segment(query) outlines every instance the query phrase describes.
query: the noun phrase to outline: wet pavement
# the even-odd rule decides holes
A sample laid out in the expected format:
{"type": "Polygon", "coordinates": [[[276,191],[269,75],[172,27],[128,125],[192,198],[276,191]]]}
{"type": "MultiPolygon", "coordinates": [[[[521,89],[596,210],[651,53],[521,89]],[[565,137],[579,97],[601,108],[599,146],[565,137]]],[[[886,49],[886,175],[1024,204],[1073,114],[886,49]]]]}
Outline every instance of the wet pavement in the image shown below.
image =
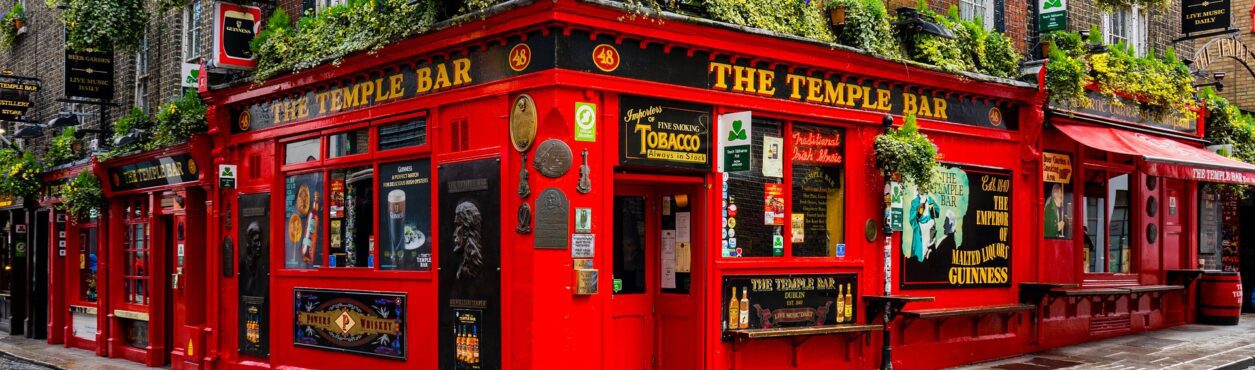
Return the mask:
{"type": "Polygon", "coordinates": [[[1255,315],[1244,315],[1239,325],[1227,326],[1186,325],[1145,333],[1080,344],[1013,358],[955,368],[965,370],[987,369],[1010,370],[1095,369],[1128,370],[1153,369],[1206,370],[1255,370],[1255,315]]]}
{"type": "Polygon", "coordinates": [[[96,356],[94,352],[76,348],[67,348],[62,345],[49,345],[46,341],[10,336],[6,333],[0,332],[0,370],[57,370],[61,369],[70,370],[86,369],[97,370],[128,370],[151,369],[134,362],[118,359],[112,359],[96,356]]]}

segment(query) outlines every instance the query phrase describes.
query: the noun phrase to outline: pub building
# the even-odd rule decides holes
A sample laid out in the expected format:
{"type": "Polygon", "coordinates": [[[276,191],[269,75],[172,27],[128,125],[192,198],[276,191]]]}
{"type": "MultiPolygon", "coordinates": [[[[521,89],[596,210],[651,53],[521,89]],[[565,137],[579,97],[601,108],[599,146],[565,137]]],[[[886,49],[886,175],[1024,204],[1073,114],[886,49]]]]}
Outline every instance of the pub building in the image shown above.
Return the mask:
{"type": "Polygon", "coordinates": [[[894,325],[895,364],[904,368],[944,366],[1026,352],[1030,306],[1020,304],[1017,282],[1037,280],[1033,260],[1041,168],[1037,144],[1045,93],[1031,84],[974,75],[960,76],[868,56],[847,48],[664,16],[664,22],[624,21],[625,8],[609,3],[530,1],[343,61],[266,81],[205,90],[215,165],[236,166],[234,186],[207,194],[211,202],[206,259],[210,295],[203,367],[499,369],[514,368],[699,369],[869,368],[879,366],[883,325],[877,311],[886,302],[906,306],[894,325]],[[896,208],[891,292],[885,293],[882,180],[870,150],[886,116],[899,126],[906,114],[916,115],[945,158],[944,183],[925,195],[903,187],[896,208]],[[943,356],[917,356],[919,349],[943,356]]]}
{"type": "Polygon", "coordinates": [[[108,289],[101,274],[104,258],[100,252],[106,244],[100,226],[103,218],[97,211],[85,220],[70,220],[67,213],[57,208],[62,202],[61,198],[69,181],[84,171],[92,171],[95,165],[94,160],[83,160],[51,168],[42,175],[43,185],[38,198],[38,207],[33,213],[33,224],[31,228],[37,252],[49,260],[45,264],[48,292],[46,306],[39,309],[47,314],[47,341],[51,344],[61,344],[67,347],[89,350],[101,355],[107,354],[100,334],[108,332],[99,330],[107,321],[99,312],[102,307],[100,299],[108,289]]]}
{"type": "Polygon", "coordinates": [[[13,335],[22,335],[35,338],[35,331],[27,329],[29,324],[33,327],[36,322],[28,320],[28,313],[47,308],[43,305],[44,300],[33,300],[26,297],[47,296],[46,286],[31,284],[35,254],[30,253],[29,206],[25,198],[7,194],[0,194],[0,330],[13,335]]]}

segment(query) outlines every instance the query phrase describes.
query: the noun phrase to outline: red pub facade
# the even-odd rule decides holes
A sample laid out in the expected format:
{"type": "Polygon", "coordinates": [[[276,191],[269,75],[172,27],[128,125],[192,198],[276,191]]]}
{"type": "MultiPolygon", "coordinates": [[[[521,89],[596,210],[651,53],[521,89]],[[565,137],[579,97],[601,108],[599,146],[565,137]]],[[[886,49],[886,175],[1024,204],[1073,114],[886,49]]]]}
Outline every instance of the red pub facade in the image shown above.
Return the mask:
{"type": "MultiPolygon", "coordinates": [[[[704,369],[874,368],[892,348],[892,364],[904,369],[940,368],[1193,321],[1190,245],[1191,180],[1161,182],[1176,195],[1170,219],[1133,217],[1131,221],[1162,224],[1164,240],[1099,253],[1074,225],[1091,221],[1078,212],[1048,214],[1053,182],[1081,188],[1083,176],[1104,171],[1171,177],[1115,154],[1091,154],[1088,139],[1068,140],[1073,118],[1044,114],[1047,93],[1031,84],[974,75],[958,75],[868,56],[851,49],[726,25],[671,17],[635,19],[614,3],[559,1],[523,3],[332,64],[261,83],[202,90],[209,108],[209,135],[185,145],[90,165],[104,181],[110,207],[100,218],[66,225],[71,257],[54,259],[49,341],[96,350],[98,354],[177,368],[704,369]],[[872,153],[874,137],[912,114],[940,152],[943,167],[935,189],[886,186],[872,153]],[[87,302],[79,293],[92,238],[100,251],[98,300],[87,302]],[[1043,165],[1043,153],[1072,155],[1069,181],[1058,178],[1060,165],[1043,165]],[[96,321],[94,335],[75,334],[88,311],[96,321]],[[1096,255],[1133,259],[1129,267],[1103,259],[1081,264],[1096,255]]],[[[1073,202],[1089,203],[1088,194],[1064,189],[1073,202]]],[[[1252,169],[1234,165],[1243,180],[1252,169]]]]}

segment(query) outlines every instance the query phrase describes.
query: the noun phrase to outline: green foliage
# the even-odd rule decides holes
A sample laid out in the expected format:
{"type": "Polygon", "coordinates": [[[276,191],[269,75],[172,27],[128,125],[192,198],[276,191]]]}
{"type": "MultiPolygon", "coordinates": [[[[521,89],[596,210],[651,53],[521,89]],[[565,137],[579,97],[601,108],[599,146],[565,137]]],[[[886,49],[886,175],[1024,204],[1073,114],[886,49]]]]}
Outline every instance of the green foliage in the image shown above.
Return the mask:
{"type": "Polygon", "coordinates": [[[1079,42],[1081,36],[1063,33],[1052,36],[1050,60],[1047,66],[1047,84],[1053,102],[1078,107],[1088,106],[1089,102],[1085,94],[1085,87],[1091,84],[1116,104],[1128,102],[1139,105],[1140,111],[1152,118],[1159,119],[1169,112],[1178,112],[1188,119],[1196,116],[1194,110],[1196,103],[1193,98],[1196,91],[1192,84],[1194,80],[1185,64],[1177,58],[1173,49],[1169,48],[1161,59],[1154,56],[1137,57],[1132,47],[1122,42],[1108,46],[1108,51],[1100,53],[1086,52],[1087,46],[1079,42]]]}
{"type": "Polygon", "coordinates": [[[72,162],[79,159],[81,153],[79,151],[83,144],[82,140],[75,135],[76,130],[73,126],[62,130],[60,134],[53,138],[45,155],[45,160],[52,166],[72,162]]]}
{"type": "Polygon", "coordinates": [[[1203,103],[1208,113],[1205,119],[1205,139],[1217,145],[1232,145],[1232,150],[1227,153],[1221,153],[1231,157],[1249,163],[1255,163],[1255,118],[1244,112],[1208,87],[1203,90],[1201,94],[1203,103]]]}
{"type": "Polygon", "coordinates": [[[951,21],[961,28],[962,32],[956,32],[958,44],[963,52],[965,61],[972,65],[974,70],[984,74],[997,77],[1010,78],[1016,76],[1022,56],[1015,48],[1011,39],[1002,33],[988,31],[984,28],[982,20],[978,18],[973,21],[967,21],[957,18],[957,9],[952,8],[952,16],[951,21]]]}
{"type": "Polygon", "coordinates": [[[939,167],[936,148],[930,139],[920,132],[914,115],[906,115],[904,124],[899,128],[876,136],[874,142],[874,150],[880,170],[900,176],[903,181],[913,184],[922,192],[930,192],[934,184],[934,172],[939,167]]]}
{"type": "Polygon", "coordinates": [[[148,150],[180,144],[185,142],[195,134],[203,133],[207,131],[206,115],[207,107],[200,99],[199,94],[193,90],[188,90],[184,95],[162,106],[155,117],[153,126],[152,139],[143,148],[148,150]]]}
{"type": "Polygon", "coordinates": [[[263,35],[251,45],[258,58],[258,66],[254,76],[260,81],[286,71],[296,71],[314,67],[328,60],[338,64],[344,57],[359,51],[375,50],[407,36],[428,30],[436,18],[435,1],[420,1],[412,3],[408,0],[350,0],[346,3],[328,8],[317,14],[307,14],[299,19],[296,30],[286,25],[286,16],[277,11],[267,25],[263,35]]]}
{"type": "Polygon", "coordinates": [[[883,56],[898,57],[900,52],[892,36],[893,32],[890,22],[890,18],[884,4],[881,0],[837,0],[825,4],[825,8],[845,7],[846,11],[845,25],[836,37],[836,41],[841,44],[854,47],[883,56]]]}
{"type": "MultiPolygon", "coordinates": [[[[1050,95],[1050,101],[1055,104],[1069,107],[1082,108],[1090,106],[1090,102],[1087,96],[1085,87],[1091,83],[1092,79],[1088,73],[1086,64],[1068,48],[1058,46],[1059,38],[1049,42],[1049,59],[1046,65],[1046,88],[1050,95]]],[[[1072,39],[1063,38],[1064,45],[1071,46],[1072,39]]],[[[1079,45],[1079,34],[1076,41],[1079,45]]]]}
{"type": "Polygon", "coordinates": [[[144,0],[46,0],[50,7],[65,6],[59,17],[65,28],[65,38],[66,46],[75,50],[111,50],[123,52],[135,50],[142,42],[149,16],[144,0]]]}
{"type": "MultiPolygon", "coordinates": [[[[147,134],[152,125],[149,116],[137,107],[133,107],[131,111],[126,115],[114,121],[112,125],[113,134],[111,139],[116,140],[128,134],[133,133],[147,134]]],[[[112,158],[127,153],[133,152],[142,149],[142,143],[148,142],[147,137],[141,137],[140,143],[135,143],[120,147],[114,147],[110,151],[99,156],[101,160],[112,158]]]]}
{"type": "Polygon", "coordinates": [[[20,1],[15,1],[11,9],[0,18],[0,50],[4,50],[11,49],[16,41],[18,29],[16,22],[25,20],[25,16],[23,7],[20,1]]]}
{"type": "Polygon", "coordinates": [[[73,219],[80,220],[87,219],[93,209],[102,209],[106,204],[100,181],[90,170],[84,170],[75,177],[69,180],[61,196],[61,203],[57,205],[57,209],[69,213],[73,219]]]}
{"type": "Polygon", "coordinates": [[[714,19],[734,24],[804,37],[826,42],[834,42],[835,38],[830,29],[826,15],[822,13],[819,5],[803,1],[755,0],[704,0],[705,11],[714,19]]]}
{"type": "Polygon", "coordinates": [[[32,153],[20,153],[10,148],[0,149],[0,193],[8,194],[20,197],[32,196],[38,193],[41,183],[39,175],[44,168],[32,153]]]}
{"type": "Polygon", "coordinates": [[[1130,9],[1135,5],[1139,6],[1142,10],[1149,9],[1165,10],[1173,2],[1170,0],[1095,0],[1094,3],[1101,11],[1110,11],[1116,9],[1130,9]]]}

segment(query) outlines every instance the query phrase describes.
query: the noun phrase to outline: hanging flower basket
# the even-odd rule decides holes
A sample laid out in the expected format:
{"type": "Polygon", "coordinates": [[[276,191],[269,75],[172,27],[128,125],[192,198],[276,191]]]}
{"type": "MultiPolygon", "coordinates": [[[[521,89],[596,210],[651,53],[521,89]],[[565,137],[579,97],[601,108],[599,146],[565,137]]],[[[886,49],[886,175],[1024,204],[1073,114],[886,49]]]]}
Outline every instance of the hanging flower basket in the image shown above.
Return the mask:
{"type": "Polygon", "coordinates": [[[905,123],[899,129],[891,129],[887,132],[877,135],[874,141],[874,150],[877,160],[878,167],[892,176],[914,185],[923,192],[929,191],[932,187],[934,170],[939,167],[937,159],[937,148],[927,136],[919,132],[918,126],[914,115],[908,115],[905,119],[905,123]]]}
{"type": "Polygon", "coordinates": [[[57,208],[70,214],[73,220],[87,219],[93,210],[99,210],[105,206],[105,201],[100,181],[92,172],[85,170],[68,182],[61,197],[61,203],[57,205],[57,208]]]}

